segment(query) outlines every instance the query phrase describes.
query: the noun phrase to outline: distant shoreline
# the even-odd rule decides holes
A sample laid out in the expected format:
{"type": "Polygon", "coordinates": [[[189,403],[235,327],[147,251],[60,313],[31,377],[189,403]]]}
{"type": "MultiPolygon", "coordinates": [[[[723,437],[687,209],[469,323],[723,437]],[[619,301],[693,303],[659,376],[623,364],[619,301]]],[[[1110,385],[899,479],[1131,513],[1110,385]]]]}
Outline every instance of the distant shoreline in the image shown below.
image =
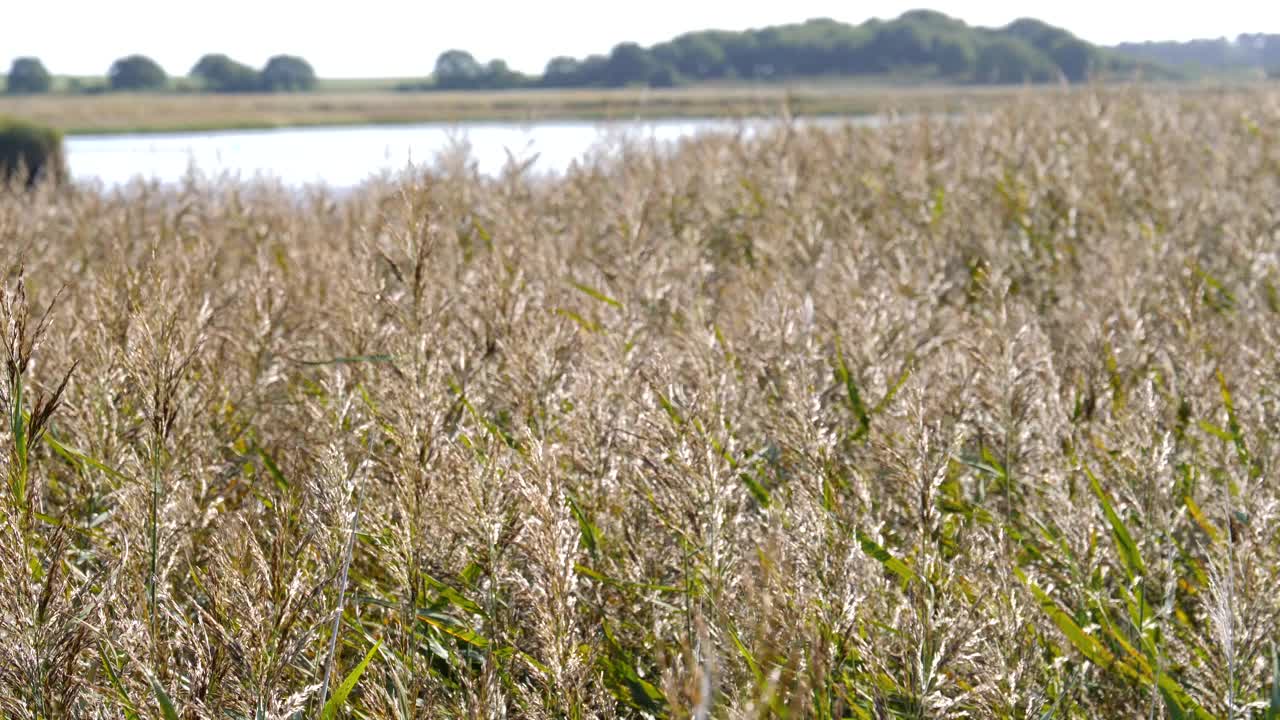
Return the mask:
{"type": "Polygon", "coordinates": [[[640,119],[668,119],[774,117],[787,113],[806,116],[854,116],[889,112],[958,112],[982,108],[1023,95],[1073,92],[1059,87],[885,87],[817,84],[787,87],[772,86],[708,87],[669,89],[472,91],[412,93],[386,92],[322,92],[299,94],[206,95],[202,94],[116,94],[96,96],[50,95],[0,98],[0,116],[10,116],[55,127],[69,135],[92,135],[203,132],[292,128],[487,122],[526,123],[569,121],[620,121],[640,119]]]}

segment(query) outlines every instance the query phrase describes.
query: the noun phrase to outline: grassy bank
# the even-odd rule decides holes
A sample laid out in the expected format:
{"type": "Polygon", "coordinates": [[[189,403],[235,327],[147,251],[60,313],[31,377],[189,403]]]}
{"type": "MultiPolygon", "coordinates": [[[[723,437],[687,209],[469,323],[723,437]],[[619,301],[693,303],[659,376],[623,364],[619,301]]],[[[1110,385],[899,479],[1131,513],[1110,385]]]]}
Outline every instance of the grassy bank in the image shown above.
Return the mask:
{"type": "Polygon", "coordinates": [[[605,120],[609,119],[778,115],[785,107],[798,114],[856,115],[895,109],[910,112],[947,111],[987,106],[1033,92],[1049,96],[1063,92],[1056,89],[1023,90],[1016,88],[981,89],[935,88],[901,89],[838,85],[834,86],[704,88],[667,90],[619,90],[466,92],[452,93],[398,93],[382,91],[341,91],[274,95],[114,94],[95,96],[0,97],[0,115],[11,115],[54,126],[70,134],[177,131],[300,126],[482,121],[526,122],[571,119],[605,120]]]}
{"type": "Polygon", "coordinates": [[[0,715],[9,718],[929,718],[933,719],[1264,718],[1280,713],[1280,393],[1280,92],[1192,97],[1110,92],[1030,99],[964,118],[925,117],[875,128],[782,128],[748,137],[700,136],[668,156],[636,148],[547,179],[479,177],[457,162],[337,196],[248,183],[0,193],[0,414],[0,715]]]}

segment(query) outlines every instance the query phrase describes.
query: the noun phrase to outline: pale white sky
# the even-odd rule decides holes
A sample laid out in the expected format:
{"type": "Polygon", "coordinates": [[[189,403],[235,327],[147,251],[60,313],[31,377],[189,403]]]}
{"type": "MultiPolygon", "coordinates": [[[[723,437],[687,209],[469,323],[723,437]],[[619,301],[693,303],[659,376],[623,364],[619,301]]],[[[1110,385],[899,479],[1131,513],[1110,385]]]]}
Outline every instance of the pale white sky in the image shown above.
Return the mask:
{"type": "Polygon", "coordinates": [[[322,77],[422,76],[429,74],[439,53],[452,47],[468,50],[483,62],[499,56],[521,71],[539,72],[552,55],[604,53],[619,41],[632,40],[648,45],[686,31],[712,28],[741,29],[827,17],[857,24],[871,17],[892,18],[911,8],[937,9],[974,25],[997,26],[1027,15],[1055,24],[1096,43],[1229,36],[1244,32],[1280,32],[1280,0],[1168,0],[1164,2],[1117,0],[860,0],[644,0],[637,2],[590,0],[535,0],[500,2],[469,0],[333,2],[329,0],[224,0],[196,3],[175,0],[44,0],[37,2],[6,0],[3,23],[22,32],[0,34],[0,73],[7,69],[13,57],[35,54],[55,74],[104,74],[114,59],[134,52],[150,55],[174,75],[185,74],[203,52],[223,52],[257,67],[277,52],[305,56],[322,77]]]}

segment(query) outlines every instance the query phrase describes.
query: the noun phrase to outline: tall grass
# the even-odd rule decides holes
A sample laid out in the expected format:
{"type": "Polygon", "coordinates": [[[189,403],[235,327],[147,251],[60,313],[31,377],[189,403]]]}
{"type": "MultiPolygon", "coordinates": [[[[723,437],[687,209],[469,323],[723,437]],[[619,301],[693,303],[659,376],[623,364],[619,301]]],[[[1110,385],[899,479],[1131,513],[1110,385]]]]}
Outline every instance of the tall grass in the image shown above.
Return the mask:
{"type": "Polygon", "coordinates": [[[138,184],[111,194],[68,188],[0,195],[7,342],[5,494],[0,521],[0,714],[14,718],[234,718],[371,717],[1268,718],[1280,718],[1280,437],[1280,94],[1253,92],[1204,97],[1107,90],[1034,99],[976,117],[905,120],[878,128],[785,128],[751,137],[705,136],[666,152],[638,146],[579,165],[560,178],[479,177],[457,158],[341,196],[194,179],[174,189],[138,184]]]}
{"type": "Polygon", "coordinates": [[[311,126],[499,121],[516,123],[553,120],[623,120],[642,118],[771,116],[784,107],[806,114],[870,114],[888,107],[915,112],[947,112],[991,105],[1022,95],[1057,96],[1063,89],[1054,87],[883,87],[844,83],[811,85],[754,85],[661,89],[639,88],[539,89],[413,93],[340,89],[326,92],[283,94],[176,94],[152,93],[93,95],[0,96],[0,115],[9,114],[54,127],[69,134],[158,132],[311,126]]]}

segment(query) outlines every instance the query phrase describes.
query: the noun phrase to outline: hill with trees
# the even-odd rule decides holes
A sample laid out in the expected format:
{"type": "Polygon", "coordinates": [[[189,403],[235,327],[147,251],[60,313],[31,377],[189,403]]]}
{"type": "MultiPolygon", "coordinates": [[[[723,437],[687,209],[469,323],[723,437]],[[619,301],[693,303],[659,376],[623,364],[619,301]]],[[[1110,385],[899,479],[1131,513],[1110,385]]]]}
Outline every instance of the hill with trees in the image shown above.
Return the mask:
{"type": "Polygon", "coordinates": [[[1118,54],[1138,60],[1162,64],[1191,75],[1230,75],[1255,76],[1264,72],[1274,77],[1280,77],[1280,34],[1254,34],[1239,34],[1236,38],[1199,39],[1186,42],[1163,42],[1123,43],[1112,49],[1118,54]]]}
{"type": "Polygon", "coordinates": [[[641,85],[655,87],[726,81],[764,82],[830,78],[884,78],[912,81],[989,84],[1069,82],[1120,76],[1166,77],[1170,74],[1154,63],[1135,59],[1083,41],[1068,31],[1034,19],[1020,19],[1000,28],[975,27],[937,11],[915,10],[889,21],[873,19],[856,26],[822,17],[801,23],[737,32],[711,30],[688,33],[649,47],[629,42],[616,45],[609,53],[581,58],[553,57],[539,79],[510,73],[500,59],[484,64],[462,50],[451,50],[441,55],[431,81],[408,85],[404,89],[459,89],[531,86],[561,88],[641,85]]]}

